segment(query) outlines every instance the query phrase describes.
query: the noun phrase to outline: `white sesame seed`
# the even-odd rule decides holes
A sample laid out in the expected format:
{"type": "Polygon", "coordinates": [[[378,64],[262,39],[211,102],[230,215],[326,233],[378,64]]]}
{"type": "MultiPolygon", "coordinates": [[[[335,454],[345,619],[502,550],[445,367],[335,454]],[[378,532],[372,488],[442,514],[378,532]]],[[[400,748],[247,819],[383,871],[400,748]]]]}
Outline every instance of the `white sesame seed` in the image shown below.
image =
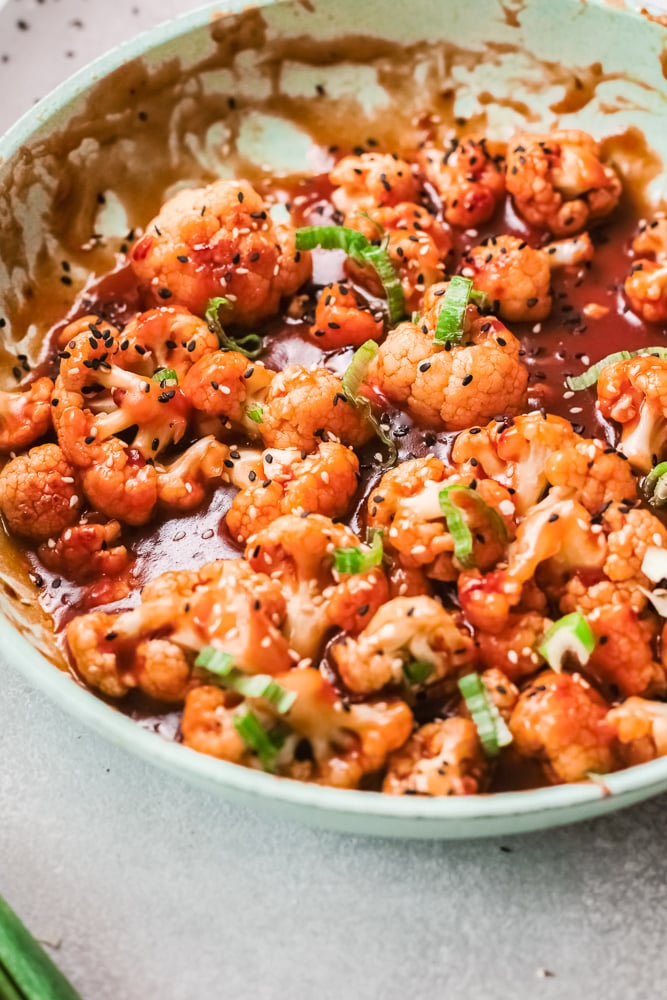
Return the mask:
{"type": "Polygon", "coordinates": [[[518,654],[515,650],[509,650],[507,653],[507,657],[508,661],[512,664],[517,664],[519,659],[518,654]]]}
{"type": "Polygon", "coordinates": [[[537,334],[541,332],[542,327],[542,323],[537,323],[532,327],[532,332],[537,334]]]}

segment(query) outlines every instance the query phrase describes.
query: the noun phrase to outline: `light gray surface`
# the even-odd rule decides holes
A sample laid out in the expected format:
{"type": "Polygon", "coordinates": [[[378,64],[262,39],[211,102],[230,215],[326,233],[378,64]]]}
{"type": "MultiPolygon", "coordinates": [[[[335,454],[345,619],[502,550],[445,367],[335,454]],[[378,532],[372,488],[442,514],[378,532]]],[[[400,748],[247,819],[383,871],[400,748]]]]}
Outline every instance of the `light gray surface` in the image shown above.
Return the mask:
{"type": "MultiPolygon", "coordinates": [[[[59,947],[52,954],[86,1000],[201,1000],[213,998],[364,1000],[434,997],[438,1000],[571,1000],[651,1000],[665,995],[667,912],[666,798],[597,823],[523,838],[474,844],[405,844],[344,838],[290,827],[234,809],[153,770],[104,742],[52,707],[4,665],[0,665],[0,890],[39,937],[59,947]]],[[[64,76],[117,41],[193,4],[176,0],[10,0],[0,15],[0,131],[64,76]]]]}

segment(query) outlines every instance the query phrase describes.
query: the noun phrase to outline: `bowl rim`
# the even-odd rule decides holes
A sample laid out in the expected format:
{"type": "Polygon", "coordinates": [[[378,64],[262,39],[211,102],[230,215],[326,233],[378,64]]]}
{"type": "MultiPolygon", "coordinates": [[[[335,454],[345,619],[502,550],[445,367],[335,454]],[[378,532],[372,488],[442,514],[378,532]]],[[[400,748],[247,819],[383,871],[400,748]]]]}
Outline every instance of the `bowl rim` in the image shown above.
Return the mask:
{"type": "MultiPolygon", "coordinates": [[[[667,757],[605,775],[603,783],[566,784],[535,789],[470,796],[436,798],[388,795],[376,792],[331,788],[278,777],[209,757],[152,733],[79,684],[40,653],[0,610],[0,651],[6,664],[16,670],[61,708],[114,743],[176,775],[212,789],[227,789],[257,807],[281,803],[321,814],[353,815],[408,824],[422,820],[438,823],[444,836],[449,823],[502,819],[548,814],[551,826],[560,822],[557,814],[584,810],[587,817],[608,810],[610,794],[617,809],[640,797],[645,799],[667,788],[667,757]]],[[[224,0],[220,3],[208,3],[134,37],[77,71],[21,116],[0,139],[0,165],[9,160],[29,138],[61,113],[95,82],[128,61],[205,26],[215,18],[247,9],[293,2],[288,0],[224,0]]],[[[613,8],[614,15],[637,16],[637,10],[613,8]]],[[[588,0],[596,6],[608,6],[607,0],[588,0]]]]}

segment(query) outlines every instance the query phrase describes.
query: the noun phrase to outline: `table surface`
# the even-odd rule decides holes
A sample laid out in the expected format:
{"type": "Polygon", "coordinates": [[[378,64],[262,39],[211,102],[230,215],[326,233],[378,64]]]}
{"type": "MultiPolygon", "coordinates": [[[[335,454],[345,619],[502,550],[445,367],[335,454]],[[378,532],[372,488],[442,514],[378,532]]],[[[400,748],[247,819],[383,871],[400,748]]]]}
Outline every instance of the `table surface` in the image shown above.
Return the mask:
{"type": "MultiPolygon", "coordinates": [[[[566,1000],[584,995],[592,1000],[652,1000],[665,995],[667,912],[667,797],[597,822],[531,836],[465,844],[409,843],[357,839],[292,827],[235,808],[156,771],[106,743],[49,704],[5,664],[0,666],[0,891],[48,948],[86,1000],[199,1000],[231,997],[366,1000],[432,997],[455,1000],[566,1000]]],[[[0,12],[0,131],[67,74],[120,40],[194,5],[186,0],[11,0],[0,12]]]]}

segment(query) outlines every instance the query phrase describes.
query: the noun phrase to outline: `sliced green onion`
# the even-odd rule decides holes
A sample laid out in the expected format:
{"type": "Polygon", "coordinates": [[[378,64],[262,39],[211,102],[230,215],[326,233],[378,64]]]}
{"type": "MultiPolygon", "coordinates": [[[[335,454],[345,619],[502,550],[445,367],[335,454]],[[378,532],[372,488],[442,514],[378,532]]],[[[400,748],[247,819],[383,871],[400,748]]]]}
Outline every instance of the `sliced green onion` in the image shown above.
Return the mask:
{"type": "Polygon", "coordinates": [[[593,365],[579,376],[569,376],[565,379],[568,390],[578,391],[592,387],[598,380],[600,374],[603,369],[614,363],[631,359],[640,356],[650,355],[663,360],[667,359],[667,348],[661,347],[651,347],[632,351],[620,351],[610,354],[593,365]]]}
{"type": "Polygon", "coordinates": [[[82,1000],[78,994],[4,900],[0,897],[0,996],[5,1000],[82,1000]]]}
{"type": "Polygon", "coordinates": [[[355,214],[366,219],[375,227],[377,231],[378,237],[382,237],[384,234],[384,227],[377,221],[373,219],[370,215],[368,211],[362,210],[357,210],[355,214]]]}
{"type": "Polygon", "coordinates": [[[496,756],[501,748],[508,745],[512,742],[512,735],[500,713],[491,699],[488,691],[477,673],[470,673],[458,681],[458,686],[478,731],[479,738],[487,755],[492,757],[496,756]]]}
{"type": "Polygon", "coordinates": [[[208,645],[202,649],[195,661],[195,667],[204,669],[209,673],[220,679],[223,687],[241,694],[245,697],[262,698],[274,705],[280,714],[286,713],[296,700],[297,694],[289,691],[268,675],[261,674],[253,675],[246,674],[236,667],[234,657],[230,654],[208,645]]]}
{"type": "Polygon", "coordinates": [[[195,667],[206,669],[208,672],[224,678],[229,675],[235,665],[234,657],[228,653],[211,646],[207,646],[202,649],[195,660],[195,667]]]}
{"type": "Polygon", "coordinates": [[[221,350],[238,352],[250,359],[257,359],[264,349],[264,342],[261,336],[253,333],[247,334],[241,337],[233,338],[226,333],[219,317],[219,310],[231,306],[231,302],[225,297],[215,297],[208,302],[205,314],[205,319],[210,330],[217,335],[221,350]]]}
{"type": "Polygon", "coordinates": [[[247,408],[245,412],[247,417],[254,422],[258,424],[263,423],[263,415],[264,411],[262,406],[256,405],[247,408]]]}
{"type": "Polygon", "coordinates": [[[411,315],[411,320],[410,320],[412,324],[417,325],[419,324],[421,316],[420,312],[416,311],[413,311],[411,315]]]}
{"type": "Polygon", "coordinates": [[[434,668],[432,663],[425,661],[412,661],[403,665],[403,673],[405,678],[409,684],[416,685],[423,683],[432,673],[434,668]]]}
{"type": "Polygon", "coordinates": [[[388,449],[387,459],[383,466],[393,465],[397,458],[397,451],[395,442],[384,429],[380,422],[374,414],[370,402],[359,390],[365,379],[369,365],[378,354],[378,344],[372,340],[368,340],[357,349],[342,377],[342,389],[348,400],[363,413],[366,419],[372,426],[377,436],[388,449]]]}
{"type": "Polygon", "coordinates": [[[158,382],[160,386],[164,388],[168,385],[178,385],[178,377],[177,373],[174,369],[164,368],[155,372],[152,377],[152,380],[158,382]]]}
{"type": "Polygon", "coordinates": [[[312,250],[318,248],[329,250],[342,250],[360,266],[369,266],[374,269],[383,286],[387,300],[390,321],[397,324],[405,313],[405,303],[403,291],[398,273],[390,256],[385,242],[378,246],[367,239],[362,233],[350,228],[338,226],[312,226],[296,229],[296,250],[312,250]]]}
{"type": "Polygon", "coordinates": [[[490,298],[486,292],[472,288],[470,294],[470,301],[476,305],[480,311],[484,311],[490,308],[490,298]]]}
{"type": "Polygon", "coordinates": [[[337,548],[334,552],[334,569],[339,573],[352,575],[362,573],[381,564],[383,557],[383,531],[374,531],[371,538],[369,550],[363,550],[359,547],[337,548]]]}
{"type": "Polygon", "coordinates": [[[434,343],[459,343],[464,335],[466,311],[470,298],[473,286],[472,279],[458,275],[453,275],[450,281],[442,302],[434,337],[434,343]]]}
{"type": "Polygon", "coordinates": [[[562,668],[565,657],[571,655],[575,657],[580,665],[584,666],[588,661],[597,643],[596,638],[586,618],[579,612],[574,612],[561,618],[548,629],[539,648],[540,653],[554,671],[560,672],[562,668]]]}
{"type": "Polygon", "coordinates": [[[267,731],[254,713],[244,706],[233,715],[233,723],[236,730],[243,741],[246,747],[257,754],[264,770],[272,772],[275,766],[275,759],[282,746],[282,741],[267,731]]]}
{"type": "Polygon", "coordinates": [[[649,505],[656,507],[664,507],[667,503],[667,462],[661,462],[649,471],[642,484],[642,492],[649,505]]]}
{"type": "Polygon", "coordinates": [[[474,489],[463,485],[453,484],[442,489],[439,494],[440,507],[445,517],[448,530],[454,542],[454,555],[463,568],[472,568],[475,564],[472,533],[466,522],[464,511],[449,498],[452,493],[463,493],[475,503],[488,519],[491,526],[499,541],[503,543],[507,541],[507,531],[504,521],[498,512],[487,504],[474,489]]]}

